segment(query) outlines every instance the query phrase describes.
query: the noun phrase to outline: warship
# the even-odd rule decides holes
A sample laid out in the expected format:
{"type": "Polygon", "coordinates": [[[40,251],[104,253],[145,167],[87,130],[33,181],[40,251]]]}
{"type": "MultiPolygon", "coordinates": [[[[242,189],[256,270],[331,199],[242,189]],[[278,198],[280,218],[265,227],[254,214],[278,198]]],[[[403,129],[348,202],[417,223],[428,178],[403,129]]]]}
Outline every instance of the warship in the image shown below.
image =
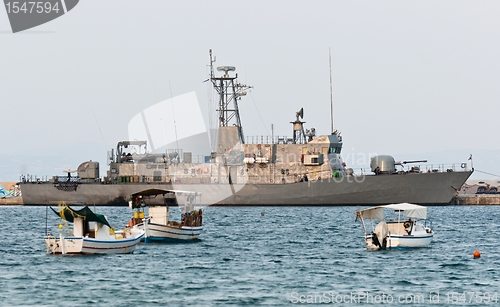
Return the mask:
{"type": "MultiPolygon", "coordinates": [[[[252,88],[238,82],[234,66],[217,66],[218,77],[214,68],[215,59],[210,49],[210,82],[218,97],[216,145],[202,160],[194,162],[191,152],[174,149],[161,153],[148,151],[148,140],[121,141],[109,155],[109,167],[104,178],[99,175],[99,161],[86,161],[79,165],[74,177],[69,170],[66,175],[44,179],[22,176],[20,184],[24,205],[49,205],[64,201],[68,204],[123,206],[128,205],[131,195],[149,189],[194,191],[200,193],[199,205],[240,206],[301,206],[376,205],[405,202],[425,205],[448,204],[473,172],[467,163],[462,163],[436,166],[423,164],[428,161],[397,161],[390,155],[371,156],[369,173],[355,171],[351,168],[347,168],[341,157],[342,137],[336,129],[329,134],[317,136],[314,128],[305,129],[303,118],[304,110],[300,108],[291,124],[293,129],[291,137],[274,136],[245,139],[237,102],[252,88]]],[[[175,193],[172,194],[167,204],[176,205],[175,193]]]]}

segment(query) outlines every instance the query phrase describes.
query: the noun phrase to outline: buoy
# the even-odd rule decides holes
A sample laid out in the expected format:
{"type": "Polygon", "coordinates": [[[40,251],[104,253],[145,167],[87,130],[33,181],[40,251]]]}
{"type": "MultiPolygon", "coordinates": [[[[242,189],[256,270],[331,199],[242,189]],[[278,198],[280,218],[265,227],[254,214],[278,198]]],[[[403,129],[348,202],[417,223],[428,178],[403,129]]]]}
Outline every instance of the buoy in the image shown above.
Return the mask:
{"type": "Polygon", "coordinates": [[[62,229],[63,227],[62,223],[61,225],[60,223],[58,226],[59,229],[62,229]]]}
{"type": "Polygon", "coordinates": [[[481,255],[479,251],[477,249],[473,254],[474,258],[480,258],[481,255]]]}

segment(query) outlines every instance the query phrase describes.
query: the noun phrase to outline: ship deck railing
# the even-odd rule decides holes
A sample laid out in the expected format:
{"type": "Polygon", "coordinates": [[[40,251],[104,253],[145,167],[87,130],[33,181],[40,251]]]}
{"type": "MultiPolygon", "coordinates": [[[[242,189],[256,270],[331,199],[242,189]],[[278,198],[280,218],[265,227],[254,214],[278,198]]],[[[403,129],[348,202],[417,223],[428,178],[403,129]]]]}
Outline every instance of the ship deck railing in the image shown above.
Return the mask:
{"type": "Polygon", "coordinates": [[[248,144],[293,144],[293,138],[285,136],[274,136],[265,135],[267,136],[261,135],[259,136],[247,136],[245,139],[245,143],[248,144]]]}
{"type": "MultiPolygon", "coordinates": [[[[463,163],[434,164],[423,164],[413,165],[409,164],[402,167],[397,165],[396,169],[395,174],[400,173],[432,173],[451,172],[470,171],[471,169],[467,163],[461,162],[463,163]]],[[[360,175],[362,176],[367,175],[375,175],[370,168],[351,168],[355,176],[360,175]]]]}
{"type": "MultiPolygon", "coordinates": [[[[74,183],[91,182],[111,183],[144,182],[149,182],[154,183],[167,181],[167,176],[145,176],[141,175],[131,176],[120,176],[120,179],[115,179],[101,180],[101,178],[93,179],[82,179],[77,176],[66,176],[40,177],[28,174],[20,176],[20,182],[25,183],[39,184],[42,183],[62,183],[69,182],[74,183]]],[[[438,164],[410,164],[402,166],[397,166],[395,174],[416,173],[414,174],[423,173],[462,172],[467,172],[471,170],[468,163],[462,163],[438,164]]],[[[370,168],[356,168],[348,167],[346,169],[352,169],[352,176],[358,176],[375,175],[370,168]]],[[[189,174],[184,174],[183,178],[188,176],[201,178],[204,177],[211,177],[211,174],[203,172],[203,174],[194,173],[190,172],[189,174]]],[[[169,177],[174,178],[179,177],[174,174],[169,177]]]]}

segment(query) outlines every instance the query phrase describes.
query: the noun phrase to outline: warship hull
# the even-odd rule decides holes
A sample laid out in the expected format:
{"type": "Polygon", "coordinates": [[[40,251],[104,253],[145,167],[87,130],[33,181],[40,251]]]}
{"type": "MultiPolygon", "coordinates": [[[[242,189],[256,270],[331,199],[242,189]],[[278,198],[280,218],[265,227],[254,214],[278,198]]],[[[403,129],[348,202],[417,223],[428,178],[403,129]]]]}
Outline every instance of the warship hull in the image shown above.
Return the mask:
{"type": "Polygon", "coordinates": [[[407,173],[384,175],[351,176],[303,182],[280,184],[219,184],[215,183],[193,184],[151,183],[124,183],[118,184],[84,183],[78,185],[75,190],[67,191],[58,189],[55,185],[48,182],[38,183],[23,183],[21,187],[24,205],[47,205],[56,204],[61,201],[72,204],[107,206],[126,206],[132,194],[151,188],[185,190],[201,192],[200,205],[241,206],[303,206],[372,205],[405,202],[428,205],[447,205],[472,173],[471,171],[458,171],[456,172],[422,173],[407,173]]]}

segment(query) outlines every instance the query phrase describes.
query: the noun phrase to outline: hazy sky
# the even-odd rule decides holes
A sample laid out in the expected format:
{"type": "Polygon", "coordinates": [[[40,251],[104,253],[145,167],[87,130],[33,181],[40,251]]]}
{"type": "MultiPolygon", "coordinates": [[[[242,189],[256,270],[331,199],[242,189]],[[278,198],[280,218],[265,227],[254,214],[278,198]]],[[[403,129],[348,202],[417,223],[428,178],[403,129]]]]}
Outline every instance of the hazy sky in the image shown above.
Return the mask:
{"type": "MultiPolygon", "coordinates": [[[[74,168],[87,159],[100,160],[105,166],[106,153],[120,141],[128,139],[128,123],[136,114],[162,100],[195,91],[204,114],[208,114],[207,68],[210,48],[217,57],[216,65],[236,66],[240,81],[255,87],[239,104],[245,136],[271,134],[271,123],[275,128],[275,135],[291,135],[295,112],[304,107],[305,128],[315,127],[318,134],[330,134],[330,81],[329,50],[331,48],[335,128],[342,132],[344,143],[343,155],[350,166],[355,159],[372,154],[393,154],[397,160],[427,159],[434,163],[461,163],[473,153],[476,169],[500,175],[500,144],[497,140],[500,110],[500,39],[500,1],[179,1],[82,0],[75,8],[63,16],[36,28],[13,34],[4,8],[0,8],[0,53],[1,153],[5,158],[0,169],[0,180],[17,180],[17,173],[36,173],[36,164],[28,162],[33,157],[71,155],[71,159],[47,167],[57,169],[74,168]]],[[[475,174],[489,179],[494,177],[482,174],[475,174]]]]}

